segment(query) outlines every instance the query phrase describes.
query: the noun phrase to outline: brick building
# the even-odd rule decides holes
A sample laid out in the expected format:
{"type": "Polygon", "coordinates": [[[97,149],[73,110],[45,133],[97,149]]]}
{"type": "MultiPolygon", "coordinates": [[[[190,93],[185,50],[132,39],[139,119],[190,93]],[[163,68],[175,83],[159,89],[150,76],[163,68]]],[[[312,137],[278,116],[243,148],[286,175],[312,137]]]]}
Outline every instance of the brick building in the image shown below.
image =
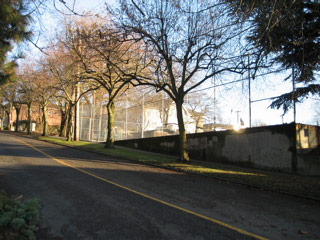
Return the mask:
{"type": "MultiPolygon", "coordinates": [[[[59,109],[58,109],[53,105],[52,105],[48,107],[48,117],[47,121],[49,126],[59,126],[61,121],[61,115],[59,109]]],[[[3,127],[7,128],[8,127],[12,128],[9,130],[14,130],[14,124],[17,118],[15,109],[12,107],[10,112],[9,119],[6,115],[3,120],[3,127]]],[[[36,124],[38,127],[41,123],[42,116],[42,112],[39,106],[35,105],[33,106],[32,107],[32,122],[36,124]]],[[[20,122],[24,122],[28,120],[28,110],[26,105],[22,105],[20,112],[19,119],[20,122]]]]}

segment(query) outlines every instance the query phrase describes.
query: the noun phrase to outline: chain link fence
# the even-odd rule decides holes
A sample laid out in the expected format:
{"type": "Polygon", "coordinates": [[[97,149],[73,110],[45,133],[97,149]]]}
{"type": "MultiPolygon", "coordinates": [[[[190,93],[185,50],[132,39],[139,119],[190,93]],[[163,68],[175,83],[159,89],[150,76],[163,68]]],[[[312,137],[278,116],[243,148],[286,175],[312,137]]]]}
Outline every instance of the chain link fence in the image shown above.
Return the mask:
{"type": "MultiPolygon", "coordinates": [[[[224,82],[215,80],[202,85],[202,89],[197,89],[186,95],[184,105],[184,117],[186,132],[191,133],[225,130],[240,128],[251,127],[289,123],[294,121],[292,109],[285,116],[281,110],[271,109],[269,106],[275,97],[292,90],[291,83],[283,81],[283,75],[275,74],[266,76],[265,75],[257,76],[250,86],[250,78],[244,78],[237,80],[228,79],[224,82]]],[[[146,87],[137,87],[128,90],[115,99],[115,111],[114,132],[115,140],[163,136],[178,134],[178,126],[176,114],[175,104],[167,95],[162,92],[156,92],[154,89],[146,87]]],[[[107,100],[106,94],[95,92],[88,98],[80,102],[80,140],[104,142],[106,140],[107,134],[107,110],[106,106],[107,100]]],[[[313,124],[312,107],[319,100],[311,102],[308,98],[304,103],[297,103],[297,123],[313,124]],[[305,110],[312,109],[308,112],[305,110]]]]}
{"type": "MultiPolygon", "coordinates": [[[[128,91],[115,100],[115,111],[114,132],[115,140],[119,140],[150,137],[162,136],[178,134],[178,126],[174,102],[166,97],[163,93],[156,93],[149,89],[136,89],[128,91]]],[[[106,103],[103,98],[99,98],[92,96],[91,103],[84,101],[80,103],[80,140],[95,141],[101,142],[106,140],[107,134],[107,120],[108,116],[107,112],[106,103]]],[[[186,131],[187,133],[204,132],[204,118],[210,113],[206,108],[201,112],[191,109],[187,109],[187,103],[184,109],[184,116],[186,131]]],[[[212,130],[208,124],[208,130],[212,130]]]]}

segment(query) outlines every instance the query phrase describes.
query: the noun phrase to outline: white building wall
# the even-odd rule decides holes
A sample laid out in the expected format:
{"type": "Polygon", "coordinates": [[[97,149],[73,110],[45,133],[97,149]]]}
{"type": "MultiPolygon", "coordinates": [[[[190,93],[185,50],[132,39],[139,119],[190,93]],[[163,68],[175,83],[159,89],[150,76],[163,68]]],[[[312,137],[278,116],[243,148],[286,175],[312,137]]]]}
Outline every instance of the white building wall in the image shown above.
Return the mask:
{"type": "MultiPolygon", "coordinates": [[[[179,130],[177,116],[176,110],[176,106],[174,104],[170,106],[169,111],[168,122],[168,126],[170,129],[174,131],[178,131],[179,130]]],[[[195,133],[196,129],[196,123],[191,117],[191,116],[188,111],[184,108],[183,114],[186,132],[189,133],[195,133]]]]}
{"type": "Polygon", "coordinates": [[[161,112],[157,109],[151,108],[145,108],[144,111],[144,118],[145,116],[144,125],[144,131],[149,131],[154,130],[162,126],[161,115],[160,117],[161,112]]]}

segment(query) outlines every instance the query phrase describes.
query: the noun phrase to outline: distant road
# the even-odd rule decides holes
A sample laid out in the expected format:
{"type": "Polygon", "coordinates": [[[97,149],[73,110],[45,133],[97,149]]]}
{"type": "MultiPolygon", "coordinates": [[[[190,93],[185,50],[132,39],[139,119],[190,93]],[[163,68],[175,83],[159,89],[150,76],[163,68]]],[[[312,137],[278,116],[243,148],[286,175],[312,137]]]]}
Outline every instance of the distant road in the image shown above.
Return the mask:
{"type": "Polygon", "coordinates": [[[38,239],[70,240],[75,239],[95,240],[116,239],[217,239],[320,239],[320,203],[277,194],[248,189],[244,187],[198,176],[188,175],[167,170],[142,165],[66,147],[0,132],[0,173],[0,188],[4,188],[12,194],[22,194],[26,198],[38,197],[42,203],[41,216],[42,220],[38,239]]]}

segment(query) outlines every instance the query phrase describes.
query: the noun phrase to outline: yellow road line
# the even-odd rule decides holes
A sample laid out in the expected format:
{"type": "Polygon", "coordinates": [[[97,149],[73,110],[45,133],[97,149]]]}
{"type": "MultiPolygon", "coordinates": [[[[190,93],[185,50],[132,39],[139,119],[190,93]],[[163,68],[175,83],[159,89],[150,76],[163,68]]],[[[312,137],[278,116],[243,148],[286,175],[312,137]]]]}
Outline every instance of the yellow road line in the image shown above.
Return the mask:
{"type": "Polygon", "coordinates": [[[162,204],[179,210],[190,214],[201,218],[222,226],[240,233],[247,236],[255,238],[261,240],[267,240],[267,238],[262,237],[252,233],[250,233],[246,231],[236,227],[230,225],[220,221],[206,216],[192,211],[178,206],[161,200],[142,193],[129,188],[112,181],[106,179],[98,176],[94,174],[71,165],[48,154],[37,148],[21,140],[14,138],[12,138],[12,139],[30,147],[31,148],[41,153],[49,158],[61,164],[79,171],[83,173],[110,184],[138,195],[162,204]]]}

